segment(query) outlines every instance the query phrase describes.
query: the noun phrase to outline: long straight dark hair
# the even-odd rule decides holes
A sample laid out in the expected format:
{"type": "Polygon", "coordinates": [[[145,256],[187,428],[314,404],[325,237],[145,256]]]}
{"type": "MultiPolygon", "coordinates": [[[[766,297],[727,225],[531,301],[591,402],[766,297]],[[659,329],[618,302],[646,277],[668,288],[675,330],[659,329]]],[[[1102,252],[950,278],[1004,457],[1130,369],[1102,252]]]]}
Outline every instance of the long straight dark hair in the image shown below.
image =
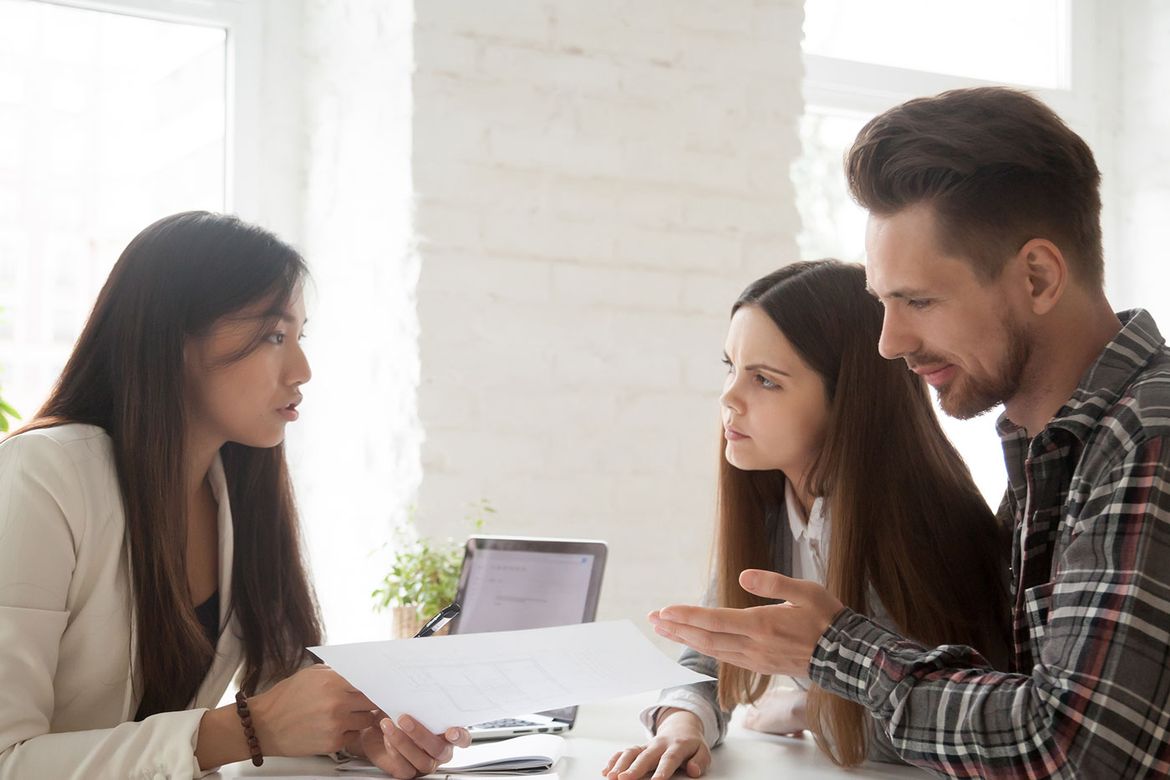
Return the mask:
{"type": "MultiPolygon", "coordinates": [[[[80,422],[103,428],[111,438],[124,511],[138,633],[137,649],[144,696],[139,711],[142,716],[185,708],[193,698],[215,651],[205,636],[190,601],[186,573],[186,548],[184,343],[205,335],[220,318],[260,302],[270,302],[274,312],[284,308],[307,273],[302,256],[271,233],[230,216],[188,211],[161,219],[135,236],[116,263],[50,397],[25,430],[80,422]]],[[[321,622],[302,556],[297,517],[283,446],[261,449],[228,442],[220,449],[234,522],[234,560],[230,604],[242,630],[245,653],[242,684],[246,693],[253,693],[262,680],[290,675],[302,662],[305,647],[321,643],[321,622]]],[[[262,322],[240,359],[258,346],[273,322],[262,322]]]]}
{"type": "MultiPolygon", "coordinates": [[[[1005,533],[978,492],[966,466],[941,429],[923,381],[898,362],[882,359],[877,348],[883,320],[881,304],[866,292],[865,270],[857,265],[825,260],[791,264],[748,285],[731,310],[753,305],[768,315],[804,360],[823,380],[830,411],[823,445],[809,473],[806,489],[825,500],[832,526],[826,586],[846,607],[871,615],[870,587],[902,633],[931,646],[946,643],[967,644],[994,658],[1005,654],[1009,636],[1005,568],[1008,545],[1005,533]]],[[[739,608],[768,603],[740,588],[737,575],[745,568],[772,568],[769,518],[776,518],[784,506],[786,477],[779,471],[742,471],[728,463],[721,445],[716,556],[719,604],[739,608]]],[[[809,691],[809,723],[820,745],[837,764],[854,765],[866,759],[868,748],[867,717],[861,706],[832,695],[815,686],[809,691]]],[[[760,698],[770,679],[729,664],[719,665],[719,701],[725,709],[760,698]]],[[[783,523],[773,533],[788,533],[783,523]]]]}

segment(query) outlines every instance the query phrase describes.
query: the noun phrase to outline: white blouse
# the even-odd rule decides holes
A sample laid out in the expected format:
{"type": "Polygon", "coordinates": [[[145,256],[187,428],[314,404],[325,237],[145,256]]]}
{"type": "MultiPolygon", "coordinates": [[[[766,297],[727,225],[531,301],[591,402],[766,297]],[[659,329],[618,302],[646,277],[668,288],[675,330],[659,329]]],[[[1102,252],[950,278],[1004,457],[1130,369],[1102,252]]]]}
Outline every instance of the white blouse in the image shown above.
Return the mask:
{"type": "MultiPolygon", "coordinates": [[[[816,582],[824,586],[827,578],[827,559],[829,548],[830,521],[825,512],[825,503],[822,497],[815,498],[807,514],[797,498],[791,482],[786,480],[785,496],[787,517],[795,542],[792,552],[792,577],[816,582]]],[[[807,676],[793,676],[792,680],[801,690],[807,690],[812,682],[807,676]]]]}
{"type": "Polygon", "coordinates": [[[808,580],[824,585],[827,578],[827,567],[825,562],[828,557],[830,524],[824,510],[824,498],[817,497],[806,514],[795,494],[791,482],[786,482],[785,498],[786,502],[786,512],[795,542],[792,559],[793,570],[791,574],[793,578],[808,580]]]}

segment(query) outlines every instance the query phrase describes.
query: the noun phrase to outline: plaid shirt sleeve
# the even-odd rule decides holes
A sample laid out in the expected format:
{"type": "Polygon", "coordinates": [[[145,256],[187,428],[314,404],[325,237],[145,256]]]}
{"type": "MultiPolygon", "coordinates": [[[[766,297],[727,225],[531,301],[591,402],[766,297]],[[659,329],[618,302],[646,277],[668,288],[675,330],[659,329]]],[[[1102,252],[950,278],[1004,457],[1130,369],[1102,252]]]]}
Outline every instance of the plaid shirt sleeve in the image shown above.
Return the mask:
{"type": "Polygon", "coordinates": [[[1017,602],[1017,619],[1026,619],[1035,660],[1029,674],[994,672],[978,654],[966,647],[923,648],[846,609],[817,643],[810,666],[810,677],[823,688],[866,706],[904,760],[941,774],[962,777],[1126,777],[1170,774],[1170,507],[1170,441],[1164,436],[1134,442],[1119,456],[1061,530],[1050,581],[1026,590],[1017,602]]]}

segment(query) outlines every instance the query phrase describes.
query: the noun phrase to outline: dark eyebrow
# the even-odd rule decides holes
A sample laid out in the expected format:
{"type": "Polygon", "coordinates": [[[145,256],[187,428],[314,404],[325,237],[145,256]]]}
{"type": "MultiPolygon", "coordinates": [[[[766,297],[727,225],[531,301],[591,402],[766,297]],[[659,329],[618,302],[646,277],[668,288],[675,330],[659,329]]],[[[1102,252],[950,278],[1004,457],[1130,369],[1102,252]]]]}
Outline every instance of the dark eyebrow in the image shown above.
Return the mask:
{"type": "MultiPolygon", "coordinates": [[[[744,370],[751,371],[762,370],[777,375],[791,378],[791,374],[788,372],[766,365],[767,364],[756,363],[744,367],[744,370]]],[[[729,357],[726,352],[723,352],[723,359],[727,362],[731,362],[729,357]]]]}
{"type": "MultiPolygon", "coordinates": [[[[927,298],[932,297],[930,293],[923,290],[906,289],[902,290],[897,290],[890,293],[885,297],[889,299],[896,299],[927,298]]],[[[878,300],[882,300],[882,297],[867,285],[866,292],[878,300]]]]}
{"type": "Polygon", "coordinates": [[[750,365],[744,367],[744,370],[751,371],[759,370],[771,373],[777,375],[791,378],[791,376],[788,372],[763,364],[758,363],[750,365]]]}
{"type": "MultiPolygon", "coordinates": [[[[274,307],[262,313],[255,319],[266,319],[273,318],[278,319],[282,322],[292,325],[296,325],[296,318],[287,310],[274,307]]],[[[302,328],[308,321],[308,317],[301,321],[302,328]]]]}

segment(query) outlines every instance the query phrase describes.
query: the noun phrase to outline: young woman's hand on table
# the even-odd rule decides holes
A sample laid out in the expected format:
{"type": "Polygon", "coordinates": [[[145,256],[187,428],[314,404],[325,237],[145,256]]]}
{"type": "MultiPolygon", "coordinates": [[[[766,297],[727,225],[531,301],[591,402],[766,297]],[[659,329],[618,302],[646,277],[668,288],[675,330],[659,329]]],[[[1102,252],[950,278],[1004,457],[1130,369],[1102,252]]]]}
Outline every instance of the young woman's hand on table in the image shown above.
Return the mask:
{"type": "Polygon", "coordinates": [[[705,742],[702,723],[697,716],[686,710],[668,708],[659,713],[656,734],[646,745],[633,747],[616,753],[600,773],[608,780],[638,780],[647,776],[655,780],[664,780],[673,776],[678,769],[683,768],[688,777],[696,778],[704,774],[711,762],[711,753],[705,742]]]}

